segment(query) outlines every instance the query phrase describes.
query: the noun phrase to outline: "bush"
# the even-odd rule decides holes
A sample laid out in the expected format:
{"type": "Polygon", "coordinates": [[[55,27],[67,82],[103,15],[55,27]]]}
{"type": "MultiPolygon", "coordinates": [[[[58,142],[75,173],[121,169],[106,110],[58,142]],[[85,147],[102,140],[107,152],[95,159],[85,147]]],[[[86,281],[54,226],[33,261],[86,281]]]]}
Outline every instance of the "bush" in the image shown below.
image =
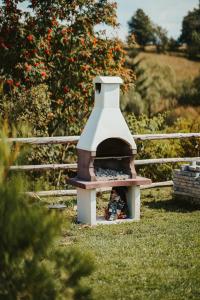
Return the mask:
{"type": "MultiPolygon", "coordinates": [[[[193,139],[173,140],[167,140],[143,141],[137,142],[137,152],[136,159],[164,158],[177,157],[185,157],[196,156],[200,150],[200,141],[194,138],[193,139]]],[[[149,118],[145,115],[143,115],[138,118],[131,114],[127,115],[127,121],[132,134],[148,134],[180,132],[199,132],[200,128],[200,119],[195,121],[197,122],[195,124],[193,120],[185,120],[180,118],[172,125],[168,127],[168,120],[169,114],[165,114],[152,117],[154,118],[149,118]]],[[[150,178],[154,181],[164,181],[172,179],[172,170],[180,164],[149,164],[151,165],[137,167],[139,174],[150,178]]]]}
{"type": "Polygon", "coordinates": [[[55,247],[55,241],[57,244],[61,233],[61,220],[58,215],[51,214],[36,202],[29,199],[25,193],[27,185],[22,177],[12,176],[9,171],[10,164],[13,164],[19,154],[19,146],[15,144],[12,148],[6,141],[5,136],[0,135],[3,138],[0,142],[0,228],[1,233],[0,254],[0,298],[5,300],[26,299],[89,299],[92,292],[80,283],[82,277],[89,275],[93,269],[93,265],[90,257],[76,249],[55,247]]]}
{"type": "Polygon", "coordinates": [[[125,112],[132,112],[136,115],[141,115],[139,114],[144,113],[151,117],[160,112],[170,109],[176,105],[176,85],[177,85],[175,73],[170,67],[152,63],[143,59],[134,59],[127,58],[127,62],[128,66],[134,70],[136,77],[135,85],[130,88],[128,92],[123,95],[122,100],[122,107],[125,112]]]}
{"type": "MultiPolygon", "coordinates": [[[[23,91],[9,95],[0,95],[0,114],[2,118],[8,120],[10,127],[14,124],[18,124],[16,135],[15,137],[27,137],[27,135],[31,137],[43,137],[48,136],[48,128],[50,125],[52,117],[50,94],[46,85],[42,84],[31,88],[27,91],[23,91]],[[25,132],[26,134],[24,135],[22,128],[29,128],[25,132]]],[[[62,145],[32,145],[31,149],[25,156],[24,154],[22,163],[27,164],[36,164],[34,165],[52,163],[68,163],[76,161],[75,149],[74,145],[62,145]]],[[[65,186],[67,171],[47,171],[42,173],[40,172],[29,173],[29,177],[31,180],[32,184],[31,188],[34,188],[35,183],[39,181],[42,184],[43,188],[48,188],[60,186],[65,186]]],[[[72,134],[76,135],[80,134],[81,127],[79,129],[76,123],[72,123],[70,127],[72,134]]]]}
{"type": "Polygon", "coordinates": [[[200,106],[200,75],[197,76],[197,77],[192,80],[186,80],[181,83],[178,92],[178,103],[181,105],[200,106]]]}
{"type": "MultiPolygon", "coordinates": [[[[48,87],[44,84],[40,84],[40,85],[33,87],[26,91],[22,91],[11,95],[6,95],[4,94],[0,95],[0,113],[3,118],[8,120],[10,127],[13,124],[20,124],[22,127],[27,126],[29,127],[29,134],[32,136],[48,136],[48,126],[51,121],[52,117],[51,105],[50,94],[48,91],[48,87]]],[[[20,130],[18,130],[18,136],[21,134],[20,130]]]]}

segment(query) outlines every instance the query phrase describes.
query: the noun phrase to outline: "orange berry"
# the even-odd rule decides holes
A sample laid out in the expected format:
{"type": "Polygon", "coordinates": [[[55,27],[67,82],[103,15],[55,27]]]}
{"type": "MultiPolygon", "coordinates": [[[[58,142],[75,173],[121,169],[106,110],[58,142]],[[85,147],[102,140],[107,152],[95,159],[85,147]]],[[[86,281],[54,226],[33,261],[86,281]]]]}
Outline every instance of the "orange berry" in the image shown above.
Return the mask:
{"type": "Polygon", "coordinates": [[[49,112],[47,115],[48,118],[51,119],[55,116],[54,115],[52,112],[49,112]]]}
{"type": "Polygon", "coordinates": [[[41,74],[41,76],[45,78],[47,75],[45,71],[43,71],[39,74],[41,74]]]}
{"type": "Polygon", "coordinates": [[[30,34],[27,36],[27,40],[30,42],[32,42],[34,38],[34,36],[30,34]]]}

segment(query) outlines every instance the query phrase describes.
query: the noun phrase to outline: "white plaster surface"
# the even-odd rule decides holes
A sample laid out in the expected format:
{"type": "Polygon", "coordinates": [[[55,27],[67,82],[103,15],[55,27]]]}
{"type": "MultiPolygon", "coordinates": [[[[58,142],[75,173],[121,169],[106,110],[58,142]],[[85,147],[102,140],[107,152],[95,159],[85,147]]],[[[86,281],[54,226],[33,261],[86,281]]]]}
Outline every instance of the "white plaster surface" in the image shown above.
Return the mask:
{"type": "Polygon", "coordinates": [[[101,83],[101,92],[95,91],[95,104],[92,112],[82,133],[76,148],[89,151],[96,151],[97,146],[106,139],[111,138],[118,138],[123,140],[129,144],[133,150],[136,150],[136,145],[133,138],[131,133],[123,116],[120,109],[119,103],[120,83],[120,77],[98,77],[93,81],[96,83],[101,83]]]}
{"type": "Polygon", "coordinates": [[[96,225],[96,189],[87,190],[79,188],[77,188],[77,206],[78,222],[85,224],[94,225],[96,225]]]}
{"type": "Polygon", "coordinates": [[[140,220],[140,205],[141,207],[140,198],[140,186],[130,186],[132,187],[128,187],[127,200],[128,201],[129,217],[134,220],[140,220]]]}
{"type": "Polygon", "coordinates": [[[109,84],[115,83],[122,84],[123,82],[123,81],[120,77],[116,76],[98,76],[94,78],[93,83],[111,83],[109,84]]]}
{"type": "Polygon", "coordinates": [[[127,200],[128,201],[129,217],[125,219],[119,219],[112,221],[108,221],[102,216],[96,216],[96,189],[88,190],[77,188],[77,204],[78,222],[82,223],[83,224],[94,225],[98,224],[107,225],[116,224],[134,221],[139,221],[140,219],[140,186],[130,186],[132,187],[128,187],[127,200]]]}

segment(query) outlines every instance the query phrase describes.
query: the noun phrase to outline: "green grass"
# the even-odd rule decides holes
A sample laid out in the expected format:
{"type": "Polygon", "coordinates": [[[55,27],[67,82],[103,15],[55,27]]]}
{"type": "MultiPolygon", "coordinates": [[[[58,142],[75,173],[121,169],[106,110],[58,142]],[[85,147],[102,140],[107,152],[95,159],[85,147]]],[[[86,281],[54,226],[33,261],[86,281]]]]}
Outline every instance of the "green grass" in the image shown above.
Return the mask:
{"type": "MultiPolygon", "coordinates": [[[[142,214],[141,221],[118,225],[87,227],[76,224],[72,222],[69,229],[65,229],[61,243],[63,247],[70,244],[75,244],[83,251],[88,251],[93,254],[96,270],[89,278],[84,279],[84,283],[93,288],[93,299],[108,299],[171,299],[200,299],[200,211],[193,207],[183,205],[172,200],[170,188],[162,188],[164,189],[142,191],[142,214]]],[[[102,208],[106,206],[107,196],[101,196],[102,199],[98,201],[98,211],[102,211],[102,208]]],[[[70,208],[64,212],[64,218],[69,214],[72,221],[75,216],[75,212],[70,208]]]]}

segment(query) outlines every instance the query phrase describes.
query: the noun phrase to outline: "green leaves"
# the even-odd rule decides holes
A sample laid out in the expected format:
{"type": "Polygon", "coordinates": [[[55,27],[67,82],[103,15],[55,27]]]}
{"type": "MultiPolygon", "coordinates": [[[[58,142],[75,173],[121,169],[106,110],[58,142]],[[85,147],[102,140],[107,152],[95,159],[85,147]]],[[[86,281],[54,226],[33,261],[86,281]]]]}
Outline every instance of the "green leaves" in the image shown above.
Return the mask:
{"type": "Polygon", "coordinates": [[[9,144],[4,140],[0,140],[0,165],[3,170],[0,174],[0,230],[1,234],[0,251],[0,299],[6,299],[10,300],[19,299],[54,299],[90,299],[91,291],[80,284],[80,280],[91,273],[93,269],[93,264],[91,258],[87,254],[83,254],[75,248],[66,247],[63,249],[58,245],[61,237],[61,227],[62,223],[61,216],[51,213],[39,203],[35,201],[31,201],[25,193],[27,189],[27,184],[24,179],[18,176],[13,176],[8,172],[10,165],[14,163],[16,154],[12,150],[11,144],[9,144]]]}
{"type": "MultiPolygon", "coordinates": [[[[48,135],[53,135],[62,133],[69,134],[73,134],[66,128],[72,128],[71,124],[72,116],[69,108],[72,104],[74,126],[79,126],[79,116],[78,111],[81,110],[83,115],[81,127],[83,127],[88,116],[88,112],[93,102],[93,88],[92,81],[95,76],[101,74],[105,74],[123,76],[126,88],[133,79],[133,75],[132,71],[125,68],[123,45],[117,40],[108,40],[105,35],[95,33],[94,26],[101,23],[116,26],[116,4],[106,0],[102,1],[89,0],[85,1],[80,0],[70,1],[56,0],[58,1],[22,1],[24,5],[30,5],[33,11],[28,11],[25,18],[23,11],[18,11],[15,13],[24,15],[15,27],[10,21],[10,17],[5,8],[2,8],[2,15],[4,18],[4,26],[0,27],[0,31],[5,45],[9,44],[8,51],[4,49],[0,66],[6,79],[12,80],[12,85],[7,85],[8,92],[14,92],[19,95],[23,91],[30,90],[43,83],[47,86],[50,97],[50,110],[54,116],[48,124],[48,135]],[[65,127],[60,119],[66,120],[65,127]],[[66,94],[65,90],[66,85],[69,90],[66,94]],[[13,34],[16,38],[14,39],[10,38],[13,34]],[[60,103],[59,108],[55,103],[60,103]],[[62,99],[63,105],[59,100],[62,99]]],[[[29,95],[27,91],[27,103],[30,103],[29,95]]],[[[12,6],[9,14],[13,13],[12,6]]]]}
{"type": "Polygon", "coordinates": [[[180,37],[180,41],[187,44],[187,50],[189,57],[193,58],[197,58],[200,54],[200,7],[196,9],[196,8],[192,11],[188,12],[188,13],[184,18],[182,24],[182,33],[180,37]]]}
{"type": "Polygon", "coordinates": [[[129,28],[129,35],[134,34],[135,38],[137,43],[143,47],[149,43],[153,42],[154,40],[153,27],[152,23],[150,19],[144,12],[142,9],[138,9],[132,17],[130,21],[128,22],[129,28]]]}

